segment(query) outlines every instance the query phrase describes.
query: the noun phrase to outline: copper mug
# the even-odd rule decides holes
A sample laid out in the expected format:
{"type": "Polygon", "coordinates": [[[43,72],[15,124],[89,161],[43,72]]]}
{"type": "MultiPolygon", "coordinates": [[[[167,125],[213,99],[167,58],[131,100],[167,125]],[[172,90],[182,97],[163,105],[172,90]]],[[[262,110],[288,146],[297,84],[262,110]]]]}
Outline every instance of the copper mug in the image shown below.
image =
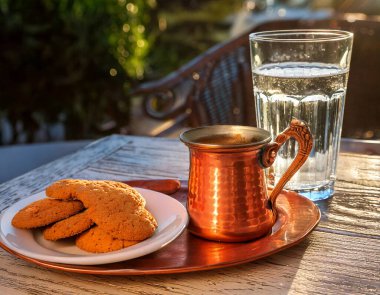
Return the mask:
{"type": "Polygon", "coordinates": [[[197,128],[186,131],[180,135],[180,139],[189,147],[190,157],[189,186],[187,208],[190,218],[188,230],[198,236],[212,240],[227,242],[239,242],[258,238],[270,232],[276,220],[276,199],[286,183],[299,169],[306,160],[312,148],[312,136],[306,124],[299,120],[293,118],[289,127],[280,134],[271,143],[271,137],[269,132],[263,129],[245,126],[225,125],[216,125],[197,128]],[[298,154],[269,196],[267,190],[264,169],[271,166],[275,160],[278,149],[290,138],[294,138],[299,144],[298,154]]]}

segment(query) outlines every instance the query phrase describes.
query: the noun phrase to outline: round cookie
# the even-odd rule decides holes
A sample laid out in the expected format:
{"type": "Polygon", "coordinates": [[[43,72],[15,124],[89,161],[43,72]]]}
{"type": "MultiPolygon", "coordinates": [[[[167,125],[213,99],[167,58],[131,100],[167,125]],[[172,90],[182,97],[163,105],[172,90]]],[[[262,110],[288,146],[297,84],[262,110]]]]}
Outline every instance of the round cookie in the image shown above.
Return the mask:
{"type": "Polygon", "coordinates": [[[122,211],[118,211],[116,207],[112,208],[108,207],[108,208],[99,207],[91,212],[91,217],[98,226],[113,237],[118,239],[140,241],[152,236],[158,226],[155,219],[149,211],[144,208],[131,212],[126,213],[122,211]]]}
{"type": "Polygon", "coordinates": [[[56,240],[70,237],[80,233],[90,228],[94,223],[88,215],[87,211],[82,212],[67,218],[62,220],[43,230],[43,235],[45,239],[54,241],[56,240]]]}
{"type": "Polygon", "coordinates": [[[76,246],[81,249],[89,252],[98,253],[102,253],[114,251],[119,250],[126,247],[131,246],[137,243],[136,241],[132,241],[117,239],[114,238],[102,230],[97,226],[96,226],[79,235],[76,240],[76,246]]]}
{"type": "Polygon", "coordinates": [[[28,229],[35,228],[48,225],[66,218],[77,213],[83,209],[83,204],[79,201],[74,200],[70,201],[66,201],[54,199],[44,198],[46,199],[39,200],[30,204],[16,213],[12,220],[12,225],[17,228],[28,229]]]}
{"type": "Polygon", "coordinates": [[[46,195],[51,198],[62,199],[76,199],[81,200],[86,208],[117,202],[117,206],[122,210],[126,212],[127,211],[135,210],[145,206],[145,200],[138,191],[126,184],[114,181],[98,180],[63,179],[56,182],[46,188],[46,195]]]}

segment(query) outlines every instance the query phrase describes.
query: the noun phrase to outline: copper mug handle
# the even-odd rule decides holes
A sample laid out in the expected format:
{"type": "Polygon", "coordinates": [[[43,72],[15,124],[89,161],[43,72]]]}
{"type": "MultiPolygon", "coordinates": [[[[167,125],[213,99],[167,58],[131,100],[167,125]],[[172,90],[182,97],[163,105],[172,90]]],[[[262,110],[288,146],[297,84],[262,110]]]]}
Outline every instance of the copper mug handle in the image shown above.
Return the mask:
{"type": "Polygon", "coordinates": [[[310,130],[305,122],[294,118],[290,121],[290,126],[277,136],[273,143],[268,144],[264,149],[261,158],[262,165],[266,168],[270,167],[274,163],[277,153],[280,148],[288,139],[293,138],[298,142],[299,146],[298,152],[295,158],[287,170],[282,176],[277,184],[274,188],[269,198],[274,216],[275,220],[277,216],[275,203],[278,196],[286,184],[290,179],[301,167],[307,159],[313,147],[313,139],[310,130]]]}

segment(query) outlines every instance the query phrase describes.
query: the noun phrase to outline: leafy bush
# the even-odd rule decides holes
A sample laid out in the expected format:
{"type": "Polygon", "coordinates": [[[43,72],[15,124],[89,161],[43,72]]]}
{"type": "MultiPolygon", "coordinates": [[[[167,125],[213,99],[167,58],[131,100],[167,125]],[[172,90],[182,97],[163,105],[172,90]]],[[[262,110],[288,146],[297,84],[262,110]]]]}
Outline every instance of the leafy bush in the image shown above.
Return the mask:
{"type": "Polygon", "coordinates": [[[84,0],[35,0],[31,1],[15,0],[0,0],[0,115],[7,118],[14,130],[13,143],[20,142],[18,135],[23,132],[27,134],[27,141],[32,141],[36,131],[46,124],[61,122],[65,125],[66,139],[85,138],[93,138],[106,133],[120,132],[128,123],[130,104],[126,94],[130,87],[143,75],[144,59],[149,49],[150,40],[146,37],[146,26],[153,28],[154,20],[149,16],[155,5],[155,1],[136,0],[132,1],[84,0]]]}
{"type": "MultiPolygon", "coordinates": [[[[0,120],[5,117],[12,127],[13,140],[6,143],[32,142],[43,131],[45,140],[53,137],[47,127],[58,122],[64,126],[66,139],[94,138],[115,132],[120,133],[127,133],[131,106],[128,91],[142,81],[151,80],[164,76],[227,37],[229,25],[224,22],[225,17],[242,4],[233,0],[182,0],[178,1],[154,0],[0,0],[0,120]]],[[[1,124],[0,126],[0,145],[1,141],[1,124]]]]}
{"type": "Polygon", "coordinates": [[[229,32],[232,22],[225,19],[240,10],[242,6],[240,1],[232,0],[181,0],[177,1],[157,0],[157,8],[155,11],[159,26],[159,31],[155,32],[154,43],[154,49],[148,55],[147,65],[145,73],[145,78],[150,80],[159,78],[177,69],[193,58],[203,53],[212,46],[229,38],[229,32]]]}

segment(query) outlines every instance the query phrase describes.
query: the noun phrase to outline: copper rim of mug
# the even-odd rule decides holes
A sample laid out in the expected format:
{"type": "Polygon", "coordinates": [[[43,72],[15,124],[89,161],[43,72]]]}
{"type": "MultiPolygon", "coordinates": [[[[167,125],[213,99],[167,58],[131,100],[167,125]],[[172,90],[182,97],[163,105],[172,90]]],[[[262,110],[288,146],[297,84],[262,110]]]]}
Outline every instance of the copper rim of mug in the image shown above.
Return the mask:
{"type": "Polygon", "coordinates": [[[238,125],[211,125],[209,126],[204,126],[190,129],[185,131],[181,133],[179,137],[181,141],[191,148],[204,149],[210,149],[219,150],[226,149],[230,151],[234,149],[258,149],[271,142],[272,138],[270,134],[267,130],[255,127],[238,125]],[[231,144],[203,143],[198,141],[200,140],[213,135],[225,135],[229,136],[234,135],[241,135],[246,139],[247,143],[235,144],[231,144]]]}

